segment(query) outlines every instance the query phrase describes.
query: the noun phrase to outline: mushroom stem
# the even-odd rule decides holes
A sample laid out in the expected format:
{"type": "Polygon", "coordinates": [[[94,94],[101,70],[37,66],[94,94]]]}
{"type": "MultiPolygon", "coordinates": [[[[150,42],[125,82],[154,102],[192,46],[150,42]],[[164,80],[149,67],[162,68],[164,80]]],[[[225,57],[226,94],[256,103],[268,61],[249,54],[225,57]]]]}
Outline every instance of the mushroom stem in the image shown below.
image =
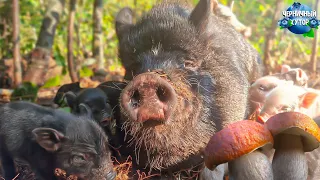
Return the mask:
{"type": "Polygon", "coordinates": [[[289,134],[279,134],[275,140],[275,153],[273,159],[272,166],[275,180],[306,180],[308,173],[308,167],[306,157],[303,148],[302,140],[300,136],[293,135],[289,134]]]}
{"type": "Polygon", "coordinates": [[[273,180],[273,174],[270,161],[268,159],[263,153],[258,150],[257,150],[242,156],[234,160],[229,162],[228,167],[229,165],[229,179],[232,180],[273,180]]]}
{"type": "Polygon", "coordinates": [[[218,165],[213,171],[212,171],[205,167],[201,172],[200,179],[200,180],[217,179],[224,179],[224,177],[227,173],[228,167],[227,168],[227,163],[226,163],[218,165]]]}

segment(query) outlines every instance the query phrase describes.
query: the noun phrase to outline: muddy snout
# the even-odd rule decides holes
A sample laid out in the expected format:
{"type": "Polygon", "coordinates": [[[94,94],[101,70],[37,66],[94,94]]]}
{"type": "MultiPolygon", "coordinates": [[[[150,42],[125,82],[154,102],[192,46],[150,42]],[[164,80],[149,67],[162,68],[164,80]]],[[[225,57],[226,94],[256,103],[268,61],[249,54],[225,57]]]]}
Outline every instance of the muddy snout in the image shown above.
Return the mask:
{"type": "Polygon", "coordinates": [[[121,105],[126,113],[129,115],[130,120],[149,124],[149,123],[154,124],[164,123],[168,120],[174,109],[176,105],[177,96],[173,87],[169,82],[158,75],[153,73],[145,73],[137,76],[131,81],[123,91],[121,98],[121,105]]]}

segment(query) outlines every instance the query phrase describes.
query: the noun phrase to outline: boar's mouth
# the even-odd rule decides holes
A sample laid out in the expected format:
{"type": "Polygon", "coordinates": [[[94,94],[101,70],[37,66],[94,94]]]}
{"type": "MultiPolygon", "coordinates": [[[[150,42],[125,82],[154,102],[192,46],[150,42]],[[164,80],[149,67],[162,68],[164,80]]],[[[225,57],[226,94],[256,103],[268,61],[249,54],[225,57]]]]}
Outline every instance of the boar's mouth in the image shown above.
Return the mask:
{"type": "Polygon", "coordinates": [[[150,119],[147,121],[143,122],[143,127],[148,128],[149,127],[153,127],[164,124],[164,121],[157,119],[150,119]]]}

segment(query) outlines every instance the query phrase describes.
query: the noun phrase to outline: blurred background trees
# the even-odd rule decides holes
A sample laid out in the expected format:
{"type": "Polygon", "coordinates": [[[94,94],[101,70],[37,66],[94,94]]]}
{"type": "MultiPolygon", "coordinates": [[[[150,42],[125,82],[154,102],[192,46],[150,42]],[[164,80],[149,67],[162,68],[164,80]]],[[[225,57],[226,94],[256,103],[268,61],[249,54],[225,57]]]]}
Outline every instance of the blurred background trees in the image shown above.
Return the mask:
{"type": "MultiPolygon", "coordinates": [[[[121,7],[130,6],[134,11],[137,18],[159,1],[153,0],[19,0],[1,0],[0,5],[0,73],[2,88],[13,88],[12,79],[2,78],[8,76],[17,78],[17,85],[21,82],[18,75],[13,75],[13,69],[20,66],[12,60],[21,58],[21,64],[22,80],[47,88],[57,86],[86,77],[98,76],[105,77],[109,74],[122,74],[121,63],[117,57],[117,40],[114,27],[114,17],[121,7]],[[13,2],[18,2],[18,20],[15,16],[13,2]],[[15,25],[17,20],[21,27],[14,31],[15,25]],[[18,37],[19,42],[18,46],[14,43],[18,37]],[[20,55],[15,54],[20,51],[20,55]]],[[[252,29],[251,36],[247,39],[259,52],[270,73],[277,71],[282,63],[301,67],[308,71],[312,70],[311,58],[313,43],[313,39],[293,34],[285,30],[280,30],[277,24],[282,12],[295,1],[283,0],[235,0],[232,11],[241,22],[252,29]]],[[[300,0],[299,2],[315,9],[317,0],[300,0]]],[[[220,4],[230,5],[232,0],[220,0],[220,4]]],[[[319,46],[315,46],[318,50],[313,59],[319,60],[319,46]]],[[[195,5],[199,0],[190,0],[195,5]]]]}

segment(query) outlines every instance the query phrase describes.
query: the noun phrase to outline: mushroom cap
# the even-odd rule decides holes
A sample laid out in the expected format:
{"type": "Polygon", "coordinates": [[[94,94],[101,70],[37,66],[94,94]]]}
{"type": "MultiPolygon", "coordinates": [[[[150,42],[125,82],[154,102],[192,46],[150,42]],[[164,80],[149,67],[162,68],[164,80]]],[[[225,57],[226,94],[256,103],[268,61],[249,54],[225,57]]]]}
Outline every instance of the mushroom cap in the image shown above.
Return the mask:
{"type": "Polygon", "coordinates": [[[265,147],[267,144],[271,148],[273,144],[273,139],[272,135],[266,126],[260,123],[254,121],[248,120],[243,120],[230,124],[220,131],[214,134],[211,138],[204,151],[205,164],[208,168],[212,170],[220,164],[228,162],[251,152],[259,148],[265,147]]]}
{"type": "Polygon", "coordinates": [[[285,133],[300,136],[302,137],[302,142],[304,147],[304,151],[307,152],[313,151],[315,149],[319,147],[320,137],[320,131],[318,126],[313,119],[306,115],[298,112],[284,112],[275,115],[268,119],[266,123],[268,128],[274,137],[275,139],[278,134],[280,134],[285,133]]]}

